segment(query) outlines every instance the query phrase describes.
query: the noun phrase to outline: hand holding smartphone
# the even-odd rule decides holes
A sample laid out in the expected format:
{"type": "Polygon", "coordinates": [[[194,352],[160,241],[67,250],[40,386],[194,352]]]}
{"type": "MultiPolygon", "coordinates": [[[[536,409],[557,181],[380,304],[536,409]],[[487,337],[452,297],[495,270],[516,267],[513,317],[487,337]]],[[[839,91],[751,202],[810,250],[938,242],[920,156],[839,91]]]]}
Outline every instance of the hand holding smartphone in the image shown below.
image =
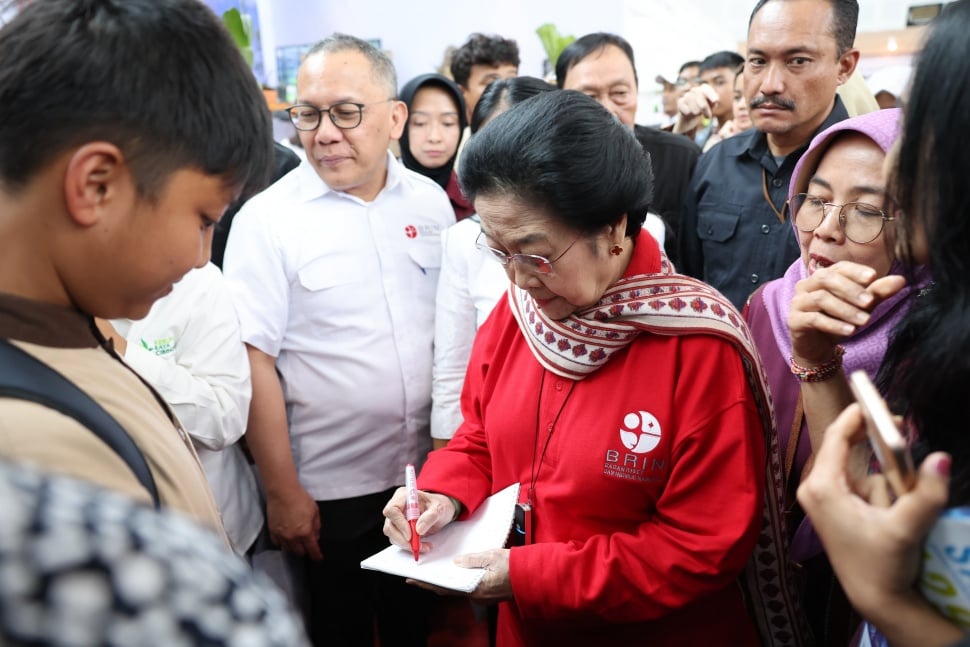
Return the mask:
{"type": "Polygon", "coordinates": [[[850,386],[862,410],[866,423],[868,436],[876,457],[889,484],[895,495],[899,496],[911,490],[916,484],[916,472],[905,440],[899,430],[887,406],[865,371],[856,370],[849,377],[850,386]]]}

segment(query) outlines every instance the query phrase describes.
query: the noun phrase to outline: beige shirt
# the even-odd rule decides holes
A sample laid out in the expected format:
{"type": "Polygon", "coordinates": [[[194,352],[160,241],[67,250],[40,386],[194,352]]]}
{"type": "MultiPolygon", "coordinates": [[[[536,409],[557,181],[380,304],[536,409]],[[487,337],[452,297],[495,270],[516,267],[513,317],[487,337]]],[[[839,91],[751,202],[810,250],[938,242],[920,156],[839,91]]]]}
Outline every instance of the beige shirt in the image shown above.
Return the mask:
{"type": "MultiPolygon", "coordinates": [[[[225,536],[219,514],[200,463],[187,434],[158,396],[115,354],[103,347],[90,319],[76,311],[0,294],[0,337],[5,337],[73,382],[102,406],[127,431],[143,454],[153,474],[163,507],[183,512],[225,536]]],[[[0,398],[0,456],[31,463],[47,470],[86,480],[146,502],[152,499],[123,460],[91,431],[71,418],[45,406],[17,399],[0,398]]]]}

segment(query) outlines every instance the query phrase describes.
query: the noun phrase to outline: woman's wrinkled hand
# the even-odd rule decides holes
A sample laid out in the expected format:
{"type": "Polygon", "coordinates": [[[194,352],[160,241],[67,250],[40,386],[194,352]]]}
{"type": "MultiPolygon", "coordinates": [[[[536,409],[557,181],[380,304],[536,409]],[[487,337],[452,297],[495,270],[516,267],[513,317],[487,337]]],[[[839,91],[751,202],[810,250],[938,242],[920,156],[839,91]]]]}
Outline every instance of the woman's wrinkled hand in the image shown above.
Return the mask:
{"type": "Polygon", "coordinates": [[[810,366],[819,365],[831,360],[839,343],[850,337],[868,322],[872,310],[881,302],[899,292],[906,284],[904,276],[888,275],[877,279],[875,270],[868,266],[848,261],[840,261],[830,266],[818,269],[810,276],[797,282],[788,320],[794,359],[800,364],[810,366]]]}
{"type": "MultiPolygon", "coordinates": [[[[435,534],[454,519],[456,511],[454,503],[448,496],[442,494],[418,491],[420,516],[414,527],[421,538],[435,534]]],[[[406,499],[406,488],[400,486],[383,509],[384,522],[383,531],[391,543],[405,549],[410,550],[410,541],[411,531],[405,515],[406,499]]],[[[421,541],[421,552],[426,553],[433,547],[432,543],[421,541]]]]}
{"type": "MultiPolygon", "coordinates": [[[[466,568],[482,568],[486,571],[484,576],[474,591],[466,596],[471,599],[482,604],[490,604],[513,599],[512,588],[509,573],[509,561],[510,549],[494,549],[483,552],[463,555],[456,558],[454,564],[466,568]]],[[[434,592],[440,595],[454,596],[463,594],[457,591],[436,586],[416,580],[408,579],[408,583],[434,592]]]]}

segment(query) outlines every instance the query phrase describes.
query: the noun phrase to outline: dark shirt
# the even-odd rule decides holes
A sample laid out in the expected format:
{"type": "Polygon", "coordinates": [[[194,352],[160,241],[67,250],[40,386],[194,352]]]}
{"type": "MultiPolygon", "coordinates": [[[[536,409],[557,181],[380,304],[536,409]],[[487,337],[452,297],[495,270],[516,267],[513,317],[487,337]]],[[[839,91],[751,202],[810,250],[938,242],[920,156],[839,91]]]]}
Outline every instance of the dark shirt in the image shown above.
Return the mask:
{"type": "Polygon", "coordinates": [[[837,96],[834,107],[824,122],[801,147],[787,156],[779,168],[769,149],[765,133],[752,129],[723,141],[701,156],[687,192],[679,237],[679,271],[707,282],[720,291],[740,310],[750,294],[760,285],[781,276],[799,254],[798,242],[784,211],[790,180],[795,166],[815,135],[849,116],[841,100],[837,96]],[[764,199],[764,185],[775,209],[764,199]],[[784,214],[780,220],[774,209],[784,214]]]}
{"type": "Polygon", "coordinates": [[[650,210],[662,218],[666,227],[665,251],[676,267],[678,263],[677,233],[689,181],[702,151],[690,138],[649,127],[636,125],[634,129],[635,136],[650,157],[654,176],[654,193],[650,210]]]}

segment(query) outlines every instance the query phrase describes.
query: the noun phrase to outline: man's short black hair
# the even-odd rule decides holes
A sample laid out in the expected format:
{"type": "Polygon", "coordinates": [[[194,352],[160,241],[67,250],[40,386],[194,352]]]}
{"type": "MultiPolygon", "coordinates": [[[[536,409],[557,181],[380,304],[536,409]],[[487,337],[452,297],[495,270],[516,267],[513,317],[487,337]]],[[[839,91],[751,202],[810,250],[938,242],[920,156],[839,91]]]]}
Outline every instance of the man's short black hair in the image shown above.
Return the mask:
{"type": "Polygon", "coordinates": [[[695,60],[691,60],[682,64],[678,70],[678,74],[683,73],[687,69],[691,67],[699,67],[702,62],[695,60]]]}
{"type": "MultiPolygon", "coordinates": [[[[836,41],[837,51],[839,56],[853,47],[855,39],[858,20],[859,9],[858,0],[823,0],[832,5],[834,13],[834,22],[833,35],[836,41]]],[[[759,0],[752,12],[749,21],[749,29],[756,15],[764,5],[773,0],[759,0]]]]}
{"type": "Polygon", "coordinates": [[[735,70],[739,68],[743,63],[744,59],[741,55],[733,51],[726,50],[717,52],[706,57],[699,65],[699,74],[709,70],[724,68],[735,70]]]}
{"type": "Polygon", "coordinates": [[[471,70],[474,65],[484,65],[492,67],[506,64],[518,67],[520,63],[519,49],[515,40],[507,39],[497,35],[487,35],[479,33],[473,33],[463,45],[454,52],[450,68],[454,81],[461,86],[467,88],[471,70]]]}
{"type": "Polygon", "coordinates": [[[273,161],[271,119],[264,96],[230,36],[214,13],[198,0],[34,0],[0,31],[0,183],[8,191],[17,191],[59,154],[90,141],[106,141],[118,146],[132,170],[138,191],[145,197],[154,198],[174,171],[188,167],[223,179],[246,196],[262,188],[273,161]]]}
{"type": "Polygon", "coordinates": [[[569,70],[591,54],[602,50],[609,45],[615,46],[622,50],[629,60],[633,70],[635,82],[638,86],[638,81],[633,50],[629,42],[619,35],[603,32],[596,32],[584,36],[574,41],[562,51],[556,63],[556,80],[558,88],[563,88],[566,76],[569,70]]]}

